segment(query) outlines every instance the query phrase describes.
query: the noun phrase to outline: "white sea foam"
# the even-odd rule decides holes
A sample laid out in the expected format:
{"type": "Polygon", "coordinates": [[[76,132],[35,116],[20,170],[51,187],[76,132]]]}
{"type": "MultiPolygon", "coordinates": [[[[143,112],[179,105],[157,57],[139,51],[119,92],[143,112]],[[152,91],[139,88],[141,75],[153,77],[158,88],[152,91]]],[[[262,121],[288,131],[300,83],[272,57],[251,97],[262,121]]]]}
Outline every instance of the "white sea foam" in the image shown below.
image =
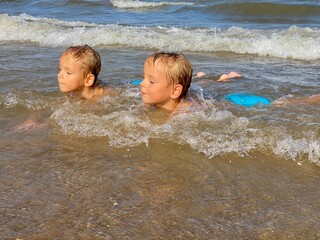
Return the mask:
{"type": "Polygon", "coordinates": [[[111,4],[115,7],[120,8],[142,8],[157,7],[167,5],[190,5],[193,3],[181,2],[150,2],[135,0],[110,0],[111,4]]]}
{"type": "Polygon", "coordinates": [[[226,30],[214,29],[195,29],[156,27],[142,27],[124,26],[112,24],[107,25],[79,22],[66,22],[54,19],[41,18],[37,18],[24,14],[17,16],[9,16],[6,14],[0,14],[0,41],[14,41],[35,43],[46,46],[66,46],[82,44],[89,44],[93,46],[101,45],[106,46],[122,46],[149,49],[156,49],[170,51],[215,52],[231,52],[239,54],[253,54],[261,56],[266,56],[282,58],[289,58],[305,60],[313,60],[320,59],[320,29],[300,28],[294,26],[288,29],[280,30],[254,30],[233,27],[226,30]]]}

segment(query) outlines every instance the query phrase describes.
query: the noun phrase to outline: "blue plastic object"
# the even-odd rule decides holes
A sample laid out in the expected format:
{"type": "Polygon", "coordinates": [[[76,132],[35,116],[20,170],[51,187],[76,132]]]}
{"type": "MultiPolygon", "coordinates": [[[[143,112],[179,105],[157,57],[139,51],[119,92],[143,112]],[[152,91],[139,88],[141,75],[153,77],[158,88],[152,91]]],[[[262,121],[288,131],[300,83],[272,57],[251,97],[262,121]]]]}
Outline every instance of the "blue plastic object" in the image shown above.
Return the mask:
{"type": "Polygon", "coordinates": [[[132,81],[131,84],[134,85],[141,85],[139,84],[143,81],[140,79],[139,79],[132,81]]]}
{"type": "Polygon", "coordinates": [[[231,94],[224,97],[227,100],[235,104],[247,107],[252,107],[258,105],[269,105],[271,102],[272,101],[268,98],[261,96],[256,95],[249,93],[233,93],[235,94],[231,94]]]}

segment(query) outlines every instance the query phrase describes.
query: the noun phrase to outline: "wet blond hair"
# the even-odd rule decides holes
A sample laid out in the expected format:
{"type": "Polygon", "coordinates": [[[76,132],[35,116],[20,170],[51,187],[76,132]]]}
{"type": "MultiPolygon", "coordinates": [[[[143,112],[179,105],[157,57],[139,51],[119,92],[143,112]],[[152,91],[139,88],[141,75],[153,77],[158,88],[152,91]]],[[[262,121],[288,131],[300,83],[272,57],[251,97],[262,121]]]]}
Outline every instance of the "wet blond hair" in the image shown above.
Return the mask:
{"type": "Polygon", "coordinates": [[[96,83],[99,74],[101,69],[101,59],[99,53],[94,50],[94,49],[87,45],[82,45],[84,46],[72,46],[65,50],[62,56],[70,55],[77,60],[81,61],[83,71],[85,76],[90,73],[94,75],[95,79],[93,85],[96,83]]]}
{"type": "Polygon", "coordinates": [[[165,67],[166,77],[168,84],[171,85],[180,84],[183,88],[180,97],[181,98],[187,97],[186,96],[191,83],[192,75],[193,71],[192,66],[188,59],[184,55],[180,53],[164,52],[155,52],[146,59],[149,63],[151,60],[154,66],[157,60],[165,67]]]}

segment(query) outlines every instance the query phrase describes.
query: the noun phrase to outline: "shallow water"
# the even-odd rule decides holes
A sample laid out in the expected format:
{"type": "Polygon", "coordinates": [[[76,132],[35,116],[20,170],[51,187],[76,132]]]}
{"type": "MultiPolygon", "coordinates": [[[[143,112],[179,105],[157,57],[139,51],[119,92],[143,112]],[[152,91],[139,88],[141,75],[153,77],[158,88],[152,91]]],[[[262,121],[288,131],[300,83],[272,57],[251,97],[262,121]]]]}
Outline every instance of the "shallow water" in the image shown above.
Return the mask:
{"type": "Polygon", "coordinates": [[[293,161],[282,161],[269,155],[256,153],[252,156],[242,157],[233,154],[229,154],[209,160],[201,155],[197,155],[189,148],[166,141],[150,141],[149,146],[115,149],[110,147],[100,138],[80,138],[76,136],[48,136],[43,130],[40,134],[45,143],[34,136],[29,136],[15,145],[16,139],[7,140],[1,163],[2,191],[2,227],[1,236],[5,239],[21,236],[25,239],[124,239],[178,239],[208,239],[234,239],[234,237],[246,239],[288,239],[292,238],[317,239],[319,235],[319,212],[314,210],[319,208],[319,193],[318,189],[319,175],[318,167],[308,164],[297,166],[293,161]],[[21,156],[14,159],[10,156],[21,156]]]}
{"type": "Polygon", "coordinates": [[[115,1],[0,1],[0,217],[0,239],[154,239],[320,239],[319,213],[320,115],[319,105],[292,105],[246,108],[226,102],[224,96],[236,92],[252,92],[274,100],[319,94],[319,58],[319,1],[267,1],[263,3],[235,1],[173,1],[169,2],[115,1]],[[182,51],[193,64],[194,70],[208,73],[208,79],[194,79],[189,98],[201,106],[188,113],[172,116],[165,112],[143,106],[138,87],[129,82],[142,78],[143,62],[154,50],[182,51]],[[59,55],[71,44],[91,44],[102,55],[102,71],[99,78],[116,94],[93,103],[59,92],[57,78],[59,55]],[[240,72],[243,76],[225,84],[209,80],[231,70],[240,72]],[[96,13],[88,19],[87,12],[96,13]]]}

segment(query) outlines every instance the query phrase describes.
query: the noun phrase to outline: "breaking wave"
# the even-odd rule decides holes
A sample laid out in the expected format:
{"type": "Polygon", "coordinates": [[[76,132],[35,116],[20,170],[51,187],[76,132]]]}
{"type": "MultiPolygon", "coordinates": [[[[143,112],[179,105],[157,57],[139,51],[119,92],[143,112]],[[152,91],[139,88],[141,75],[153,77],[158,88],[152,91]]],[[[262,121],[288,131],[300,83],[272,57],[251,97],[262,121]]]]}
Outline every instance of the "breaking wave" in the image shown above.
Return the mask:
{"type": "Polygon", "coordinates": [[[94,46],[120,46],[147,49],[155,49],[171,51],[208,52],[231,52],[237,54],[252,54],[260,56],[306,60],[313,60],[320,59],[320,29],[302,28],[294,26],[287,29],[278,30],[246,29],[239,27],[232,27],[226,30],[216,29],[191,29],[171,27],[141,27],[127,26],[112,24],[98,24],[82,22],[67,22],[56,19],[38,18],[25,14],[17,16],[10,16],[7,14],[0,14],[0,42],[17,42],[37,44],[51,47],[87,44],[94,46]]]}

